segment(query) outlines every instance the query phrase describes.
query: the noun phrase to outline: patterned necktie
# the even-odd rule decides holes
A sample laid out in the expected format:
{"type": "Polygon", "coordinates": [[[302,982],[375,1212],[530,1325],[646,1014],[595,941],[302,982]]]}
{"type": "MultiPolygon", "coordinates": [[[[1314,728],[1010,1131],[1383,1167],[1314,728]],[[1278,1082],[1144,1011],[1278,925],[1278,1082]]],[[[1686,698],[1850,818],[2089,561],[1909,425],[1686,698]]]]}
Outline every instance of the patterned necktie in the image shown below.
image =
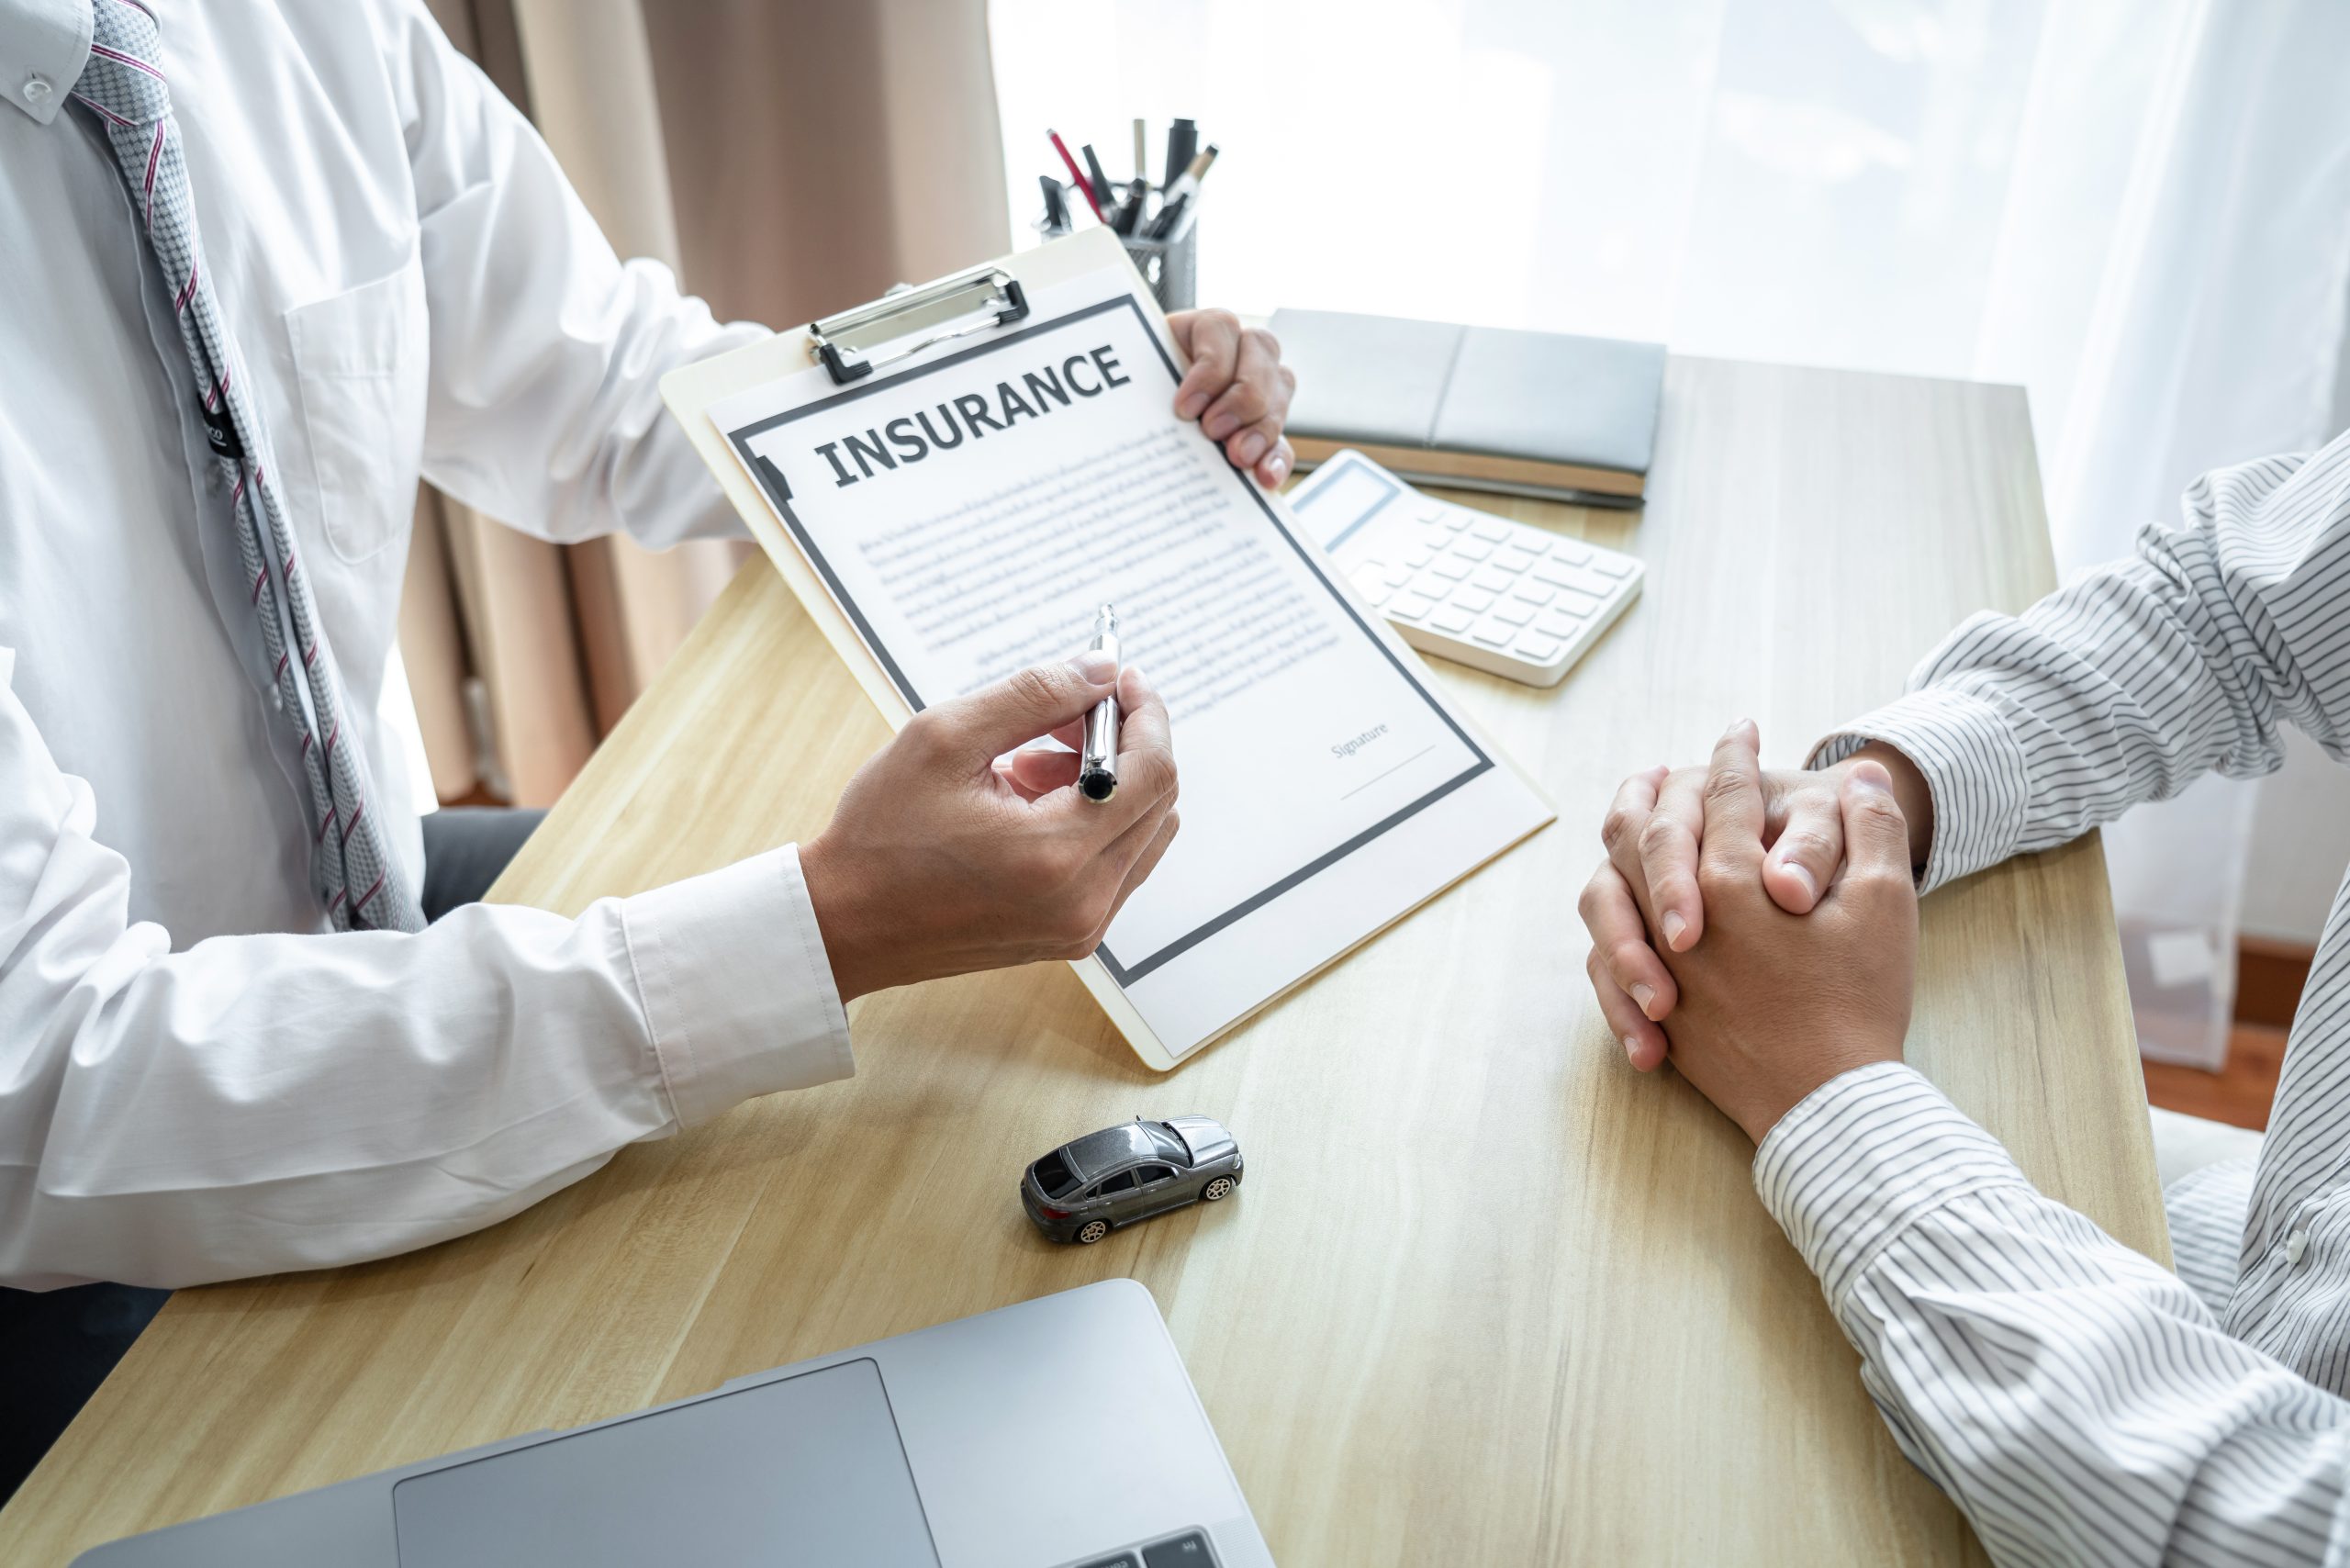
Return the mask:
{"type": "Polygon", "coordinates": [[[334,928],[421,929],[422,913],[391,862],[377,821],[367,814],[367,770],[358,744],[342,736],[342,685],[266,465],[270,450],[258,410],[234,375],[234,349],[202,268],[201,246],[153,17],[130,0],[95,0],[92,55],[72,95],[100,118],[175,308],[212,452],[233,486],[230,507],[280,712],[300,727],[300,758],[310,799],[314,884],[334,928]]]}

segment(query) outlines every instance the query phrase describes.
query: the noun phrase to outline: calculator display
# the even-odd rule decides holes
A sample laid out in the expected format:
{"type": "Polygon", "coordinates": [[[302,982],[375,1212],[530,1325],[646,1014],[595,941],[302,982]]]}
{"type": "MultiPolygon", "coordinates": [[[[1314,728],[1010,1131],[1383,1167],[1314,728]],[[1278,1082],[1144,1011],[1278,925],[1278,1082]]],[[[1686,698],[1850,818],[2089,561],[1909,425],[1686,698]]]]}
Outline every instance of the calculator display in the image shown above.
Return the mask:
{"type": "Polygon", "coordinates": [[[1336,554],[1345,543],[1371,522],[1389,503],[1404,493],[1400,486],[1380,472],[1356,461],[1346,461],[1317,482],[1311,491],[1293,503],[1293,510],[1306,526],[1308,532],[1326,551],[1336,554]]]}

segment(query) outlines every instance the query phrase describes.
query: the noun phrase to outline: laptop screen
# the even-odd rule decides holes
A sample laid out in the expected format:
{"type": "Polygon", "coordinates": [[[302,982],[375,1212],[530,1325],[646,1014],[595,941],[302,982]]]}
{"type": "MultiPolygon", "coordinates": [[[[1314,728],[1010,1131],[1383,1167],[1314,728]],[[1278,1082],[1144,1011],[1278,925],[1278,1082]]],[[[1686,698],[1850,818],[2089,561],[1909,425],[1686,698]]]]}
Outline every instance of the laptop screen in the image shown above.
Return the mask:
{"type": "Polygon", "coordinates": [[[582,1431],[406,1479],[392,1492],[400,1568],[633,1568],[648,1562],[689,1562],[718,1567],[857,1563],[874,1568],[940,1568],[877,1363],[861,1359],[582,1431]]]}

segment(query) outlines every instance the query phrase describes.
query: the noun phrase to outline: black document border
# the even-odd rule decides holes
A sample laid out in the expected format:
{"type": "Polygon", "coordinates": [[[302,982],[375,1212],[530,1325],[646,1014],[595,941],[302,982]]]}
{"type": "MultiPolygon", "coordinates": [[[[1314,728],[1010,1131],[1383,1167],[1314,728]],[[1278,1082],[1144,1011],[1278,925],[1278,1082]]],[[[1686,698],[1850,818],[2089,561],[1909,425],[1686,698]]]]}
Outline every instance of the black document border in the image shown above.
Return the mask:
{"type": "MultiPolygon", "coordinates": [[[[1329,580],[1321,565],[1283,523],[1250,474],[1225,468],[1346,616],[1475,758],[1467,768],[1383,819],[1160,948],[1129,964],[1119,961],[1105,941],[1093,954],[1123,991],[1494,768],[1493,760],[1329,580]]],[[[1129,292],[961,350],[892,377],[867,380],[857,386],[726,432],[728,440],[889,678],[916,711],[925,703],[871,627],[791,506],[791,490],[771,461],[760,459],[751,449],[751,439],[784,424],[1011,347],[1033,336],[1123,307],[1130,310],[1169,375],[1169,391],[1181,383],[1181,373],[1144,313],[1139,299],[1129,292]]]]}

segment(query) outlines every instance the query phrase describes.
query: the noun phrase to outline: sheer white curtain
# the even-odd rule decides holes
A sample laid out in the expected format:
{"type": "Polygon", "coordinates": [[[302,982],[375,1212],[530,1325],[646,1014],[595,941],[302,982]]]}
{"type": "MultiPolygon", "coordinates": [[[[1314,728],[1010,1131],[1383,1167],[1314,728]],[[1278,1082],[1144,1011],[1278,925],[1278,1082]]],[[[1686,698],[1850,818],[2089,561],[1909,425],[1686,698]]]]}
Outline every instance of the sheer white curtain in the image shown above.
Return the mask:
{"type": "MultiPolygon", "coordinates": [[[[2062,425],[2042,451],[2060,564],[2073,567],[2117,554],[2140,519],[2169,513],[2180,489],[2200,471],[2257,454],[2317,446],[2333,432],[2350,286],[2350,94],[2342,89],[2342,64],[2350,59],[2350,8],[2333,0],[2202,1],[2178,17],[2138,128],[2134,155],[2067,379],[2062,425]]],[[[2263,787],[2210,778],[2173,801],[2134,812],[2108,831],[2107,844],[2142,1047],[2148,1055],[2214,1067],[2225,1055],[2239,905],[2263,787]]],[[[1985,364],[2035,388],[2034,329],[2019,319],[1986,330],[1985,364]]],[[[2028,301],[2040,285],[2027,274],[2006,291],[2028,301]]],[[[2308,837],[2291,823],[2270,823],[2269,832],[2308,837]]]]}
{"type": "MultiPolygon", "coordinates": [[[[2184,480],[2212,465],[2316,443],[2327,434],[2350,284],[2350,6],[2330,0],[992,0],[992,33],[1016,230],[1027,234],[1048,124],[1125,176],[1132,120],[1182,115],[1224,149],[1201,210],[1202,297],[1251,310],[1297,304],[1661,339],[1676,351],[2015,382],[2029,387],[2060,564],[2068,572],[2123,553],[2141,521],[2172,514],[2184,480]]],[[[2212,1062],[2223,1046],[2252,787],[2212,781],[2109,838],[2143,1046],[2153,1054],[2212,1062]]]]}

